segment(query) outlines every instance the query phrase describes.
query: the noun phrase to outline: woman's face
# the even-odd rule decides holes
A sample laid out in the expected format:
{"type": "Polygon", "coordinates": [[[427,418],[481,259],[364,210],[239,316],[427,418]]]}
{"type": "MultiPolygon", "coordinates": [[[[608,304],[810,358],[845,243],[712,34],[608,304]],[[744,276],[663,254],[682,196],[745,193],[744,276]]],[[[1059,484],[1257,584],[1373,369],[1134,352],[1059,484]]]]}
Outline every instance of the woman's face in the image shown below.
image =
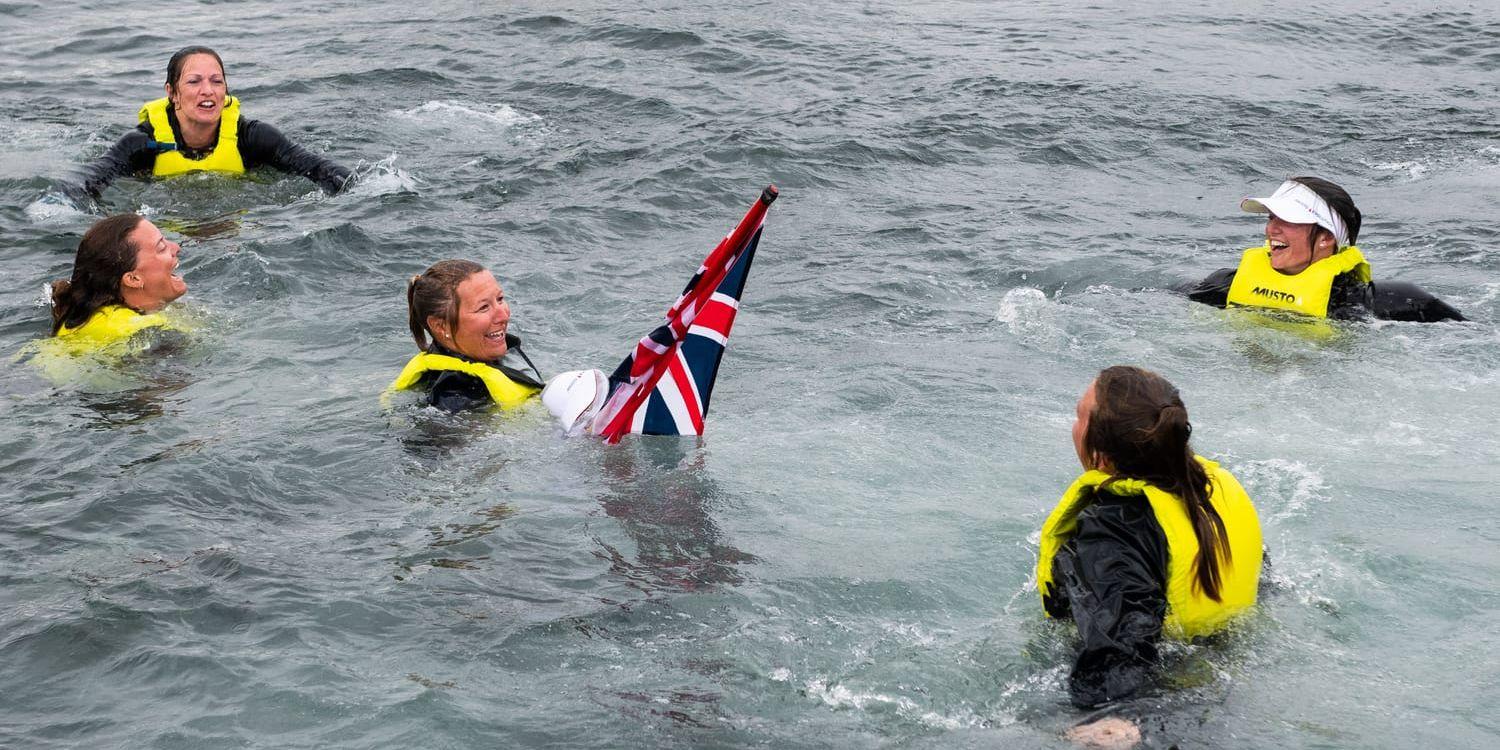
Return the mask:
{"type": "Polygon", "coordinates": [[[458,285],[458,305],[457,324],[451,332],[446,322],[435,317],[429,318],[429,327],[444,347],[475,360],[491,362],[498,360],[506,354],[508,349],[505,338],[511,313],[502,289],[489,271],[481,271],[471,275],[458,285]]]}
{"type": "Polygon", "coordinates": [[[122,295],[131,307],[142,312],[155,312],[186,293],[187,286],[183,277],[174,273],[179,263],[180,245],[167,239],[155,225],[148,221],[142,220],[128,237],[137,251],[135,268],[121,277],[122,295]]]}
{"type": "Polygon", "coordinates": [[[167,86],[167,94],[171,99],[179,121],[205,125],[217,125],[221,116],[227,91],[224,73],[219,63],[212,55],[200,53],[188,56],[184,61],[175,86],[167,86]]]}
{"type": "Polygon", "coordinates": [[[1331,256],[1334,242],[1328,232],[1317,232],[1318,225],[1290,223],[1271,214],[1265,229],[1266,238],[1271,250],[1270,262],[1273,268],[1282,274],[1293,275],[1300,273],[1317,260],[1331,256]],[[1317,238],[1315,247],[1314,240],[1315,234],[1317,238]]]}
{"type": "Polygon", "coordinates": [[[1086,449],[1084,439],[1088,429],[1090,417],[1096,406],[1096,380],[1091,382],[1076,405],[1075,422],[1072,429],[1072,435],[1076,453],[1083,468],[1087,470],[1097,468],[1096,463],[1086,449]]]}

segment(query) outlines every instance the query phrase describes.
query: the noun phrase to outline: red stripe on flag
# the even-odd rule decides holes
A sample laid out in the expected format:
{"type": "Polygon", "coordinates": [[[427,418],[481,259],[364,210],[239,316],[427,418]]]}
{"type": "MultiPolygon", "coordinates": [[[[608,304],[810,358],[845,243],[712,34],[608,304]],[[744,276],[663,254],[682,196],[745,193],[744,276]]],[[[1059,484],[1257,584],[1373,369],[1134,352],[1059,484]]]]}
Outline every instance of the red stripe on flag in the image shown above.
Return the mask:
{"type": "Polygon", "coordinates": [[[694,325],[708,328],[723,336],[727,337],[733,324],[737,311],[735,307],[719,302],[715,300],[694,320],[694,325]]]}
{"type": "Polygon", "coordinates": [[[680,354],[672,360],[669,370],[681,395],[681,399],[688,413],[692,427],[692,434],[701,434],[703,429],[703,420],[697,391],[683,359],[680,354]]]}

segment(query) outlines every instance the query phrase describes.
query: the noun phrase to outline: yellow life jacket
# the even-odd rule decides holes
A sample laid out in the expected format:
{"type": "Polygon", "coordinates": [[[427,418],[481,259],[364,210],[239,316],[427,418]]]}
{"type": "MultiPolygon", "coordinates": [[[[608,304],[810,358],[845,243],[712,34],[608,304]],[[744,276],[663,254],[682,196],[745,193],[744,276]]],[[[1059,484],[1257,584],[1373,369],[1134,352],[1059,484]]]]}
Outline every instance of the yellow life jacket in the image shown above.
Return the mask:
{"type": "Polygon", "coordinates": [[[143,330],[156,327],[171,329],[176,328],[167,317],[160,313],[143,314],[122,305],[108,305],[99,309],[83,323],[73,329],[63,325],[54,338],[71,354],[80,354],[107,349],[128,340],[143,330]]]}
{"type": "Polygon", "coordinates": [[[1220,559],[1221,602],[1208,598],[1196,584],[1196,560],[1199,547],[1185,503],[1179,498],[1141,480],[1121,479],[1101,488],[1112,476],[1096,469],[1084,473],[1068,489],[1043,525],[1036,581],[1044,600],[1054,595],[1053,561],[1057,553],[1076,530],[1080,501],[1085,494],[1096,490],[1124,496],[1145,495],[1169,545],[1166,588],[1167,612],[1163,627],[1164,635],[1184,641],[1219,631],[1235,616],[1255,604],[1263,554],[1261,530],[1255,508],[1237,479],[1214,462],[1196,457],[1209,476],[1210,502],[1224,523],[1228,538],[1230,560],[1220,559]]]}
{"type": "Polygon", "coordinates": [[[427,352],[422,352],[412,357],[392,384],[389,390],[403,390],[413,388],[425,373],[433,371],[455,371],[472,375],[481,379],[493,401],[503,408],[512,408],[526,401],[540,392],[540,388],[513,380],[498,368],[484,363],[470,361],[447,355],[427,352]]]}
{"type": "MultiPolygon", "coordinates": [[[[159,177],[184,174],[199,171],[205,171],[242,174],[245,170],[238,146],[237,130],[240,117],[239,100],[232,96],[226,96],[221,116],[217,143],[209,154],[200,159],[189,159],[179,150],[161,151],[156,156],[152,174],[159,177]]],[[[143,104],[138,114],[140,122],[149,122],[153,130],[153,138],[159,143],[176,146],[176,138],[168,118],[168,110],[171,106],[170,100],[166,97],[143,104]]]]}
{"type": "Polygon", "coordinates": [[[1300,273],[1293,275],[1282,274],[1271,266],[1269,245],[1245,250],[1227,296],[1227,304],[1234,305],[1287,310],[1315,317],[1326,317],[1334,278],[1352,270],[1360,281],[1368,283],[1371,279],[1371,267],[1357,247],[1349,246],[1329,257],[1313,263],[1300,273]]]}

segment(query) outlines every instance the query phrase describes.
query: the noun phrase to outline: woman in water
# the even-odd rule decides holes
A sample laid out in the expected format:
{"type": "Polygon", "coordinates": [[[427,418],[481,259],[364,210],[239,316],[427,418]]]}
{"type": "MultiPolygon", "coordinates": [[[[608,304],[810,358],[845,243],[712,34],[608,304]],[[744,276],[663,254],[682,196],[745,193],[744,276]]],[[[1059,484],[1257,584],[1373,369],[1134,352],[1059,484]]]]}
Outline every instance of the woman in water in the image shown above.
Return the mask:
{"type": "Polygon", "coordinates": [[[350,170],[297,146],[268,124],[241,116],[239,98],[229,96],[224,68],[219,55],[208,47],[196,46],[180,49],[168,62],[164,97],[147,103],[140,108],[138,126],[120,139],[105,155],[86,169],[81,189],[96,198],[117,176],[150,173],[158,177],[201,171],[240,174],[263,165],[308,178],[330,193],[340,192],[349,180],[350,170]]]}
{"type": "Polygon", "coordinates": [[[1157,644],[1162,637],[1186,640],[1219,632],[1255,603],[1263,553],[1260,527],[1255,508],[1236,478],[1215,463],[1195,455],[1189,444],[1191,426],[1178,390],[1158,374],[1135,367],[1117,366],[1103,370],[1080,398],[1072,431],[1074,448],[1085,472],[1070,486],[1043,525],[1036,576],[1044,610],[1049,617],[1073,619],[1083,644],[1069,678],[1070,698],[1078,707],[1093,707],[1133,695],[1147,682],[1157,662],[1157,644]]]}
{"type": "Polygon", "coordinates": [[[1191,299],[1220,307],[1231,305],[1286,310],[1319,318],[1358,319],[1376,318],[1420,322],[1465,319],[1455,309],[1415,285],[1397,281],[1372,282],[1371,267],[1356,244],[1363,217],[1348,194],[1340,185],[1315,177],[1295,177],[1285,182],[1268,198],[1245,198],[1240,205],[1245,212],[1268,214],[1264,245],[1244,251],[1238,267],[1221,269],[1187,291],[1191,299]]]}
{"type": "Polygon", "coordinates": [[[540,375],[520,348],[520,339],[508,332],[511,311],[503,291],[493,275],[480,264],[464,260],[442,260],[410,280],[407,291],[409,326],[419,352],[408,363],[391,386],[394,390],[415,389],[426,390],[428,403],[446,411],[455,412],[480,406],[497,405],[507,408],[521,404],[539,393],[543,386],[540,375]],[[532,371],[528,373],[503,363],[506,356],[514,351],[532,371]]]}
{"type": "Polygon", "coordinates": [[[71,279],[56,281],[51,285],[52,335],[83,352],[125,341],[143,330],[172,327],[160,311],[188,290],[182,277],[174,273],[179,261],[180,245],[165,238],[157,227],[137,214],[122,214],[101,219],[85,233],[78,247],[71,279]]]}

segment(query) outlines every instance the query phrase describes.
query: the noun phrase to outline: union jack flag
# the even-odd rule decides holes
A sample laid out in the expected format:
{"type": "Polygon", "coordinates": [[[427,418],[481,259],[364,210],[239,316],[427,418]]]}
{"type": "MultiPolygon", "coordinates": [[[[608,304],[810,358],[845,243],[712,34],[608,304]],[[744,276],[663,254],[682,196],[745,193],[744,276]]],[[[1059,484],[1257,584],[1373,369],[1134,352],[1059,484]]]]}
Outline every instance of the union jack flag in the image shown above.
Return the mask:
{"type": "Polygon", "coordinates": [[[701,435],[720,361],[739,307],[740,299],[759,240],[766,210],[779,194],[774,185],[768,186],[732,232],[710,253],[666,314],[666,322],[644,337],[609,377],[611,394],[594,421],[594,432],[613,444],[626,434],[669,435],[701,435]]]}

